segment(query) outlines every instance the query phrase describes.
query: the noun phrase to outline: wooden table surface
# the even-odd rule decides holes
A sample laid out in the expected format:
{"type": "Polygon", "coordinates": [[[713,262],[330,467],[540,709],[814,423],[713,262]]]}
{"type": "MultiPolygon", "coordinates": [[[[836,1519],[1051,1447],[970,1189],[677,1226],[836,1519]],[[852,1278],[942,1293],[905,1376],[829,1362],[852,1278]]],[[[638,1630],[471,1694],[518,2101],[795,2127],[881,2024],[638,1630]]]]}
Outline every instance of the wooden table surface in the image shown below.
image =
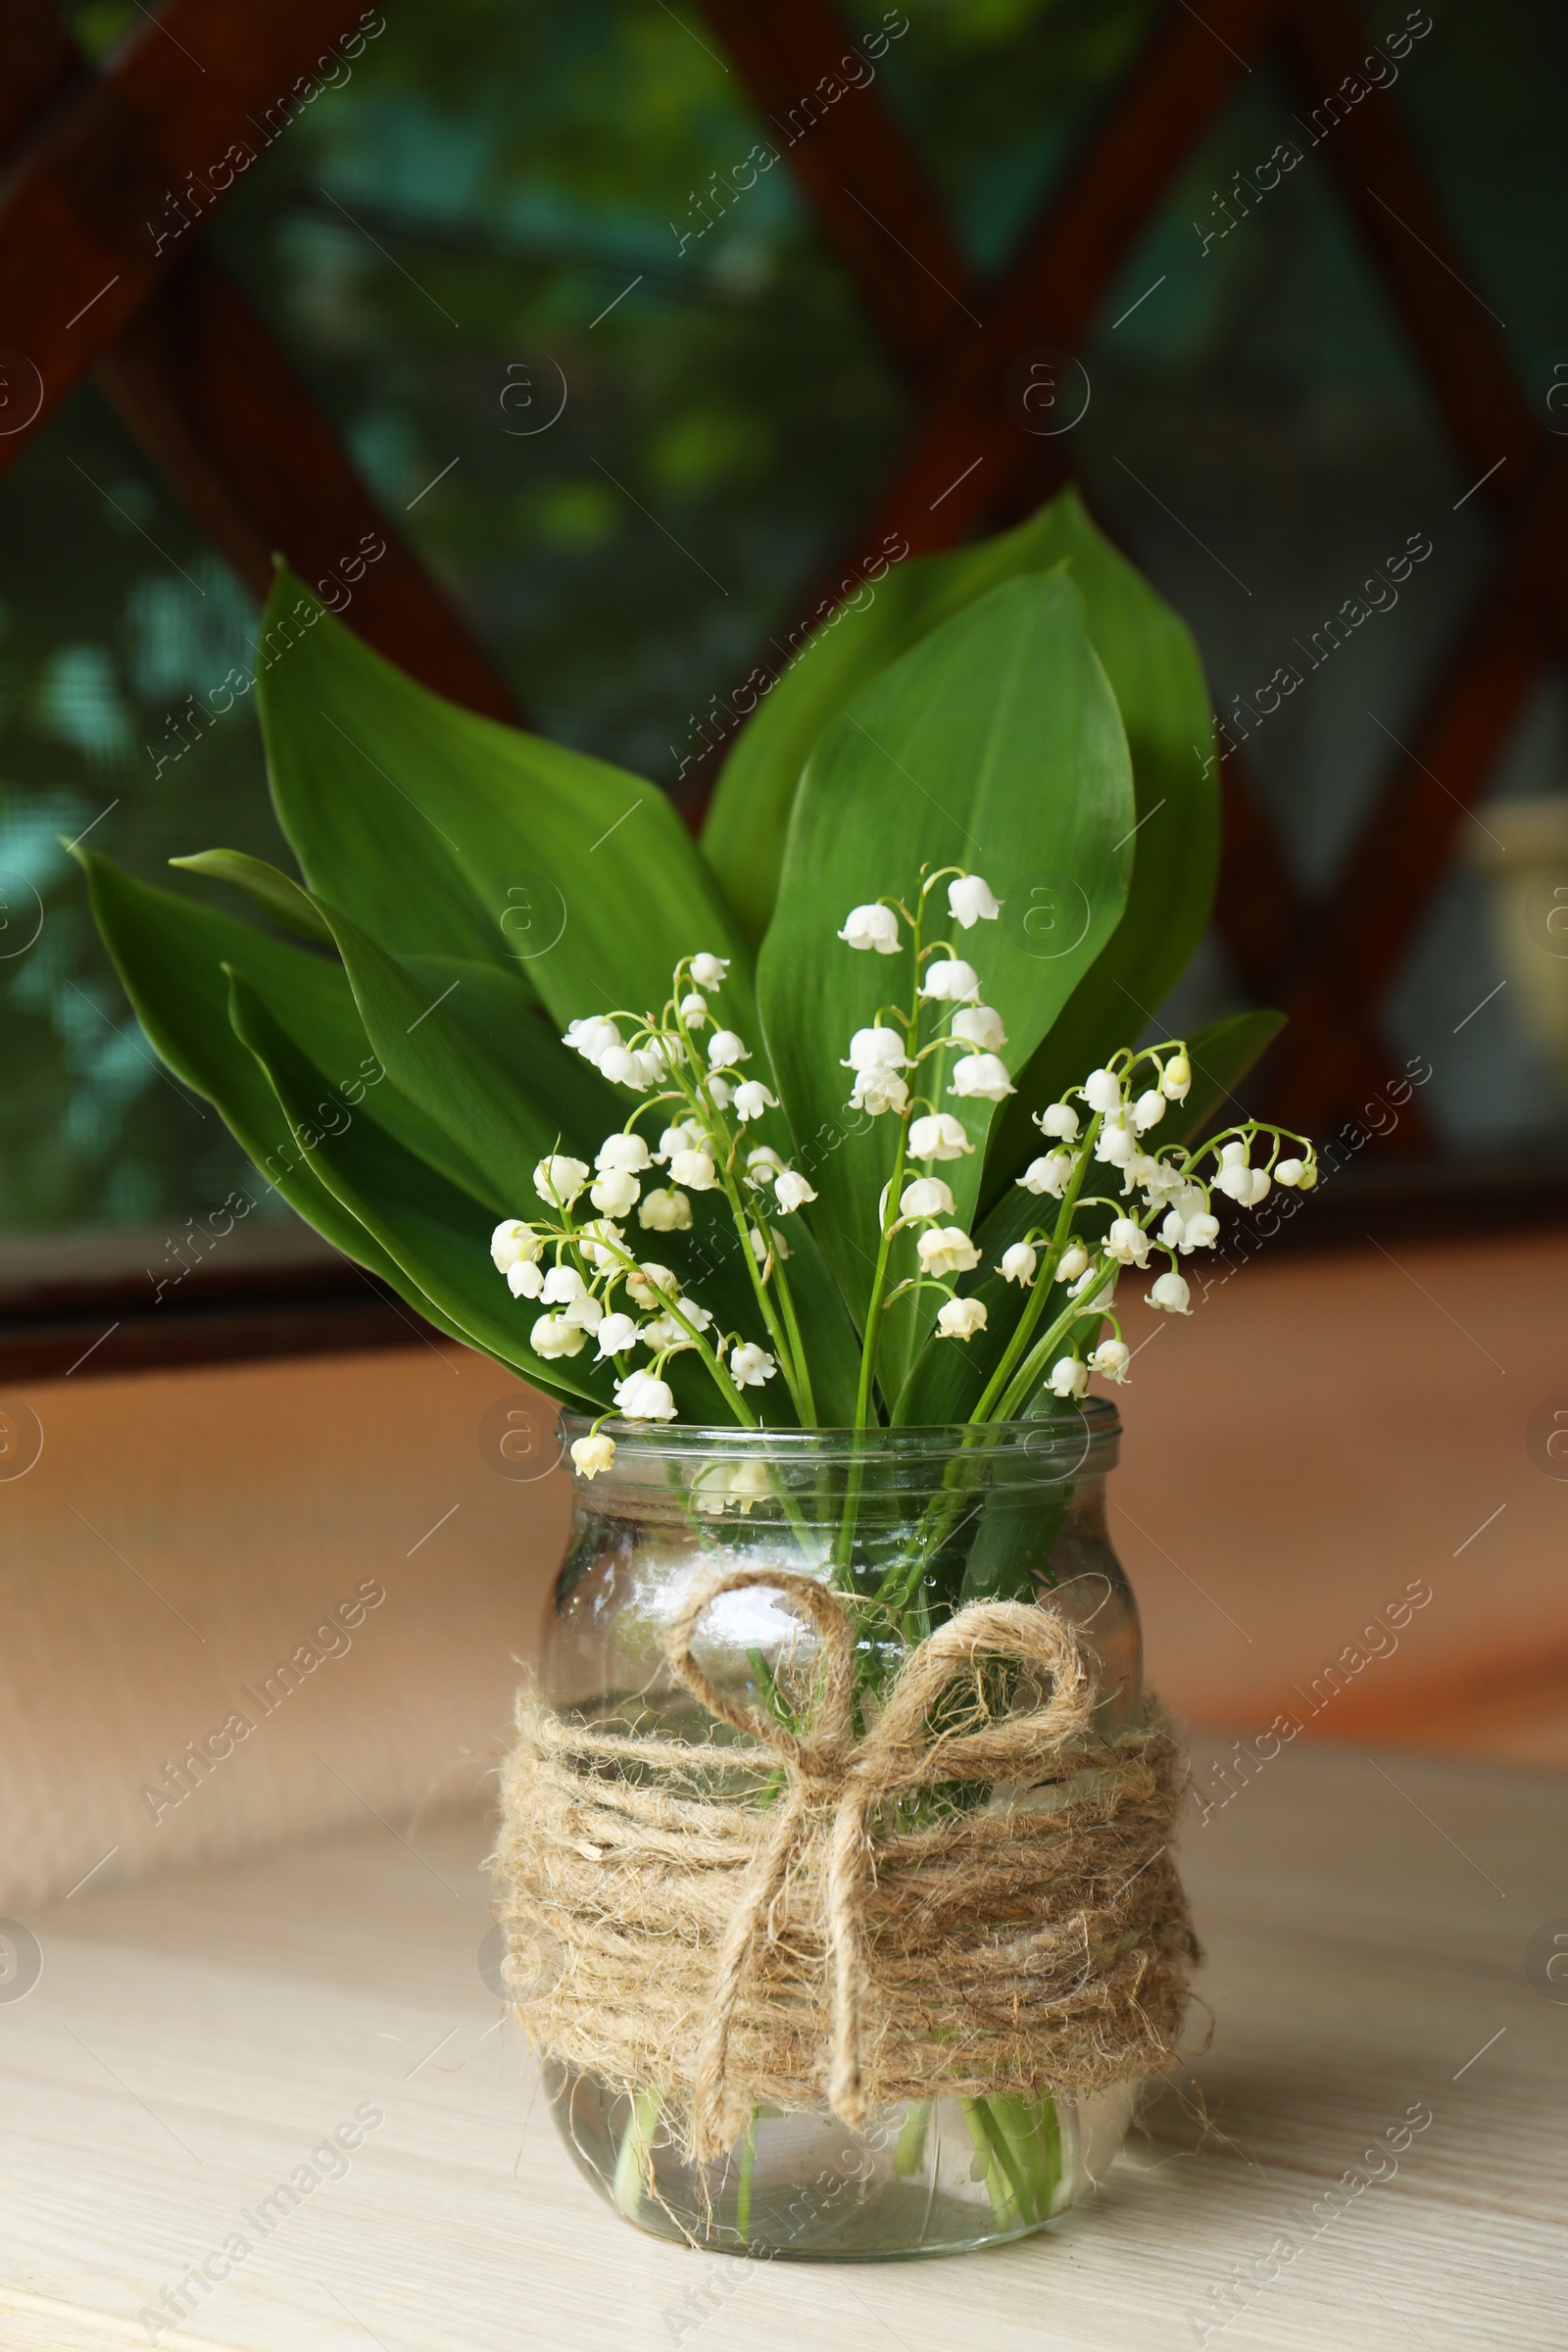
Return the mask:
{"type": "Polygon", "coordinates": [[[479,1822],[308,1847],[249,1866],[79,1894],[29,1921],[44,1966],[31,1992],[0,2003],[0,2340],[9,2352],[148,2343],[138,2313],[245,2224],[243,2217],[357,2109],[378,2113],[342,2178],[323,2181],[165,2343],[236,2352],[649,2352],[665,2347],[1008,2352],[1159,2352],[1201,2343],[1348,2352],[1525,2352],[1568,2341],[1568,2001],[1548,1997],[1540,1931],[1568,1924],[1568,1782],[1549,1775],[1297,1744],[1184,1835],[1183,1862],[1210,1957],[1201,1984],[1218,2021],[1186,2088],[1157,2093],[1141,2135],[1096,2196],[1048,2234],[998,2252],[901,2265],[752,2265],[698,2257],[641,2236],[597,2202],[564,2157],[527,2057],[475,1965],[488,1921],[479,1822]],[[1388,2175],[1316,2221],[1313,2201],[1356,2166],[1388,2175]],[[1411,2116],[1428,2118],[1396,2160],[1362,2155],[1411,2116]]]}

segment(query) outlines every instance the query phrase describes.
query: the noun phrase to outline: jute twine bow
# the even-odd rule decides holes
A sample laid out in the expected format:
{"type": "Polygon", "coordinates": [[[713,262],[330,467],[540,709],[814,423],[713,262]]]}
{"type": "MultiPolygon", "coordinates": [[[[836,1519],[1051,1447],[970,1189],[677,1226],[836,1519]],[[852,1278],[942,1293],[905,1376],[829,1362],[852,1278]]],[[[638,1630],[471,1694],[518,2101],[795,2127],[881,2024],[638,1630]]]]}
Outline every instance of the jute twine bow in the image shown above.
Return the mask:
{"type": "Polygon", "coordinates": [[[696,1588],[669,1631],[670,1665],[710,1715],[744,1736],[744,1745],[639,1736],[571,1725],[525,1693],[518,1699],[518,1739],[505,1768],[496,1884],[516,2010],[541,2053],[626,2089],[657,2089],[682,2117],[694,2155],[720,2155],[758,2100],[807,2107],[821,2099],[854,2128],[876,2106],[903,2098],[1096,2089],[1155,2071],[1170,2055],[1188,2000],[1186,1968],[1199,1957],[1170,1852],[1181,1768],[1173,1727],[1154,1703],[1141,1726],[1106,1742],[1090,1734],[1097,1690],[1074,1632],[1048,1607],[1008,1602],[970,1604],[910,1650],[866,1735],[854,1739],[855,1631],[841,1597],[816,1579],[775,1567],[728,1570],[696,1588]],[[692,1654],[700,1620],[720,1594],[760,1587],[783,1593],[819,1635],[811,1727],[801,1732],[728,1697],[692,1654]],[[977,1670],[985,1658],[1013,1662],[1050,1695],[1017,1713],[987,1715],[977,1670]],[[895,1801],[933,1787],[989,1788],[992,1796],[900,1828],[895,1801]],[[769,1767],[782,1770],[784,1789],[766,1805],[755,1793],[769,1767]]]}

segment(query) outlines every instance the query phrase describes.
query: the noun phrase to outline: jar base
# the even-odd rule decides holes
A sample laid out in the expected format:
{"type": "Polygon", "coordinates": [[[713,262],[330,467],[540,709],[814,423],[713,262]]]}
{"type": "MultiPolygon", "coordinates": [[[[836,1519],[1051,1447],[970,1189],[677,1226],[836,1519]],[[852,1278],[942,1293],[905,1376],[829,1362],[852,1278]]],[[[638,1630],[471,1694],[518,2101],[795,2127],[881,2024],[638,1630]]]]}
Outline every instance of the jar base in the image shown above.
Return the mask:
{"type": "Polygon", "coordinates": [[[559,2130],[578,2168],[624,2219],[649,2235],[709,2253],[758,2260],[895,2261],[979,2250],[1045,2231],[1098,2182],[1120,2144],[1138,2093],[1132,2085],[1075,2105],[1037,2098],[913,2102],[881,2111],[856,2132],[825,2111],[760,2109],[724,2158],[701,2166],[684,2155],[652,2091],[630,2097],[592,2078],[552,2066],[545,2077],[559,2130]]]}

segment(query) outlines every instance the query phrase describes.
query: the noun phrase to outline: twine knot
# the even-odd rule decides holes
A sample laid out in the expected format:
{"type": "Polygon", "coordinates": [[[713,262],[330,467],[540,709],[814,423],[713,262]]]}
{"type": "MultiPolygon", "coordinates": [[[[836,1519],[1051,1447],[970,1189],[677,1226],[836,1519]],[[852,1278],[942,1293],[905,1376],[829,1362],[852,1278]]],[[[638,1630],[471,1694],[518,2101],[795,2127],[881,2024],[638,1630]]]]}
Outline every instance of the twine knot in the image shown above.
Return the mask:
{"type": "Polygon", "coordinates": [[[1107,1740],[1092,1735],[1097,1683],[1074,1631],[1049,1606],[1012,1602],[971,1603],[907,1652],[873,1720],[856,1737],[855,1627],[843,1597],[812,1576],[761,1566],[727,1570],[694,1588],[668,1634],[670,1666],[710,1715],[743,1736],[736,1745],[606,1729],[518,1695],[518,1739],[504,1770],[497,1906],[513,1951],[509,1980],[520,2019],[541,2053],[623,2090],[656,2089],[699,2160],[720,2155],[757,2102],[804,2108],[822,2098],[854,2129],[877,2106],[910,2098],[1098,2090],[1163,2066],[1181,2028],[1197,1947],[1169,1850],[1182,1781],[1174,1728],[1153,1701],[1139,1726],[1107,1740]],[[780,1592],[819,1637],[809,1703],[798,1727],[728,1696],[694,1657],[703,1617],[722,1594],[755,1588],[780,1592]],[[1015,1708],[993,1713],[980,1670],[984,1660],[1023,1669],[1015,1708]],[[983,1795],[908,1818],[896,1802],[925,1788],[969,1785],[983,1795]],[[736,1768],[783,1775],[773,1803],[736,1794],[736,1768]]]}
{"type": "Polygon", "coordinates": [[[826,1946],[831,1989],[830,2106],[844,2123],[858,2128],[868,2113],[863,2065],[864,1912],[873,1873],[869,1819],[882,1802],[932,1784],[1005,1780],[1085,1733],[1097,1696],[1079,1645],[1063,1619],[1031,1603],[974,1603],[946,1621],[907,1654],[877,1718],[860,1740],[852,1740],[855,1629],[843,1601],[829,1586],[797,1572],[762,1566],[723,1572],[696,1588],[671,1628],[668,1646],[672,1668],[710,1712],[779,1755],[790,1782],[719,1948],[711,2016],[699,2049],[694,2111],[700,2144],[725,2145],[723,2102],[732,2021],[743,1982],[768,1940],[770,1911],[813,1805],[831,1805],[825,1883],[826,1946]],[[721,1594],[759,1587],[783,1592],[814,1625],[822,1642],[814,1730],[797,1734],[773,1717],[729,1700],[696,1662],[692,1646],[701,1618],[721,1594]],[[986,1656],[1012,1660],[1051,1680],[1045,1705],[974,1729],[931,1728],[933,1714],[952,1684],[986,1656]]]}

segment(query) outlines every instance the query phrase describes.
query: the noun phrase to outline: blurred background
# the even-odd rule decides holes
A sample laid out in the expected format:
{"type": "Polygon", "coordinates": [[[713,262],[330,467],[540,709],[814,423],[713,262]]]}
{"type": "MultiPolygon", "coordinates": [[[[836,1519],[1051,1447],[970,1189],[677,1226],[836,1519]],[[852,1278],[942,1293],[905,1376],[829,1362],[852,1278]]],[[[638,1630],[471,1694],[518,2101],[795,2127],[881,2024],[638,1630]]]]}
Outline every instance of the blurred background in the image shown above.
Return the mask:
{"type": "MultiPolygon", "coordinates": [[[[10,1709],[29,1708],[34,1886],[84,1867],[113,1836],[122,1864],[180,1850],[79,1747],[51,1680],[88,1618],[116,1753],[188,1732],[186,1680],[116,1675],[122,1654],[213,1633],[209,1676],[255,1665],[247,1595],[326,1592],[347,1557],[404,1576],[403,1656],[431,1702],[424,1734],[389,1740],[398,1677],[359,1690],[344,1752],[392,1808],[474,1780],[560,1548],[564,1481],[514,1475],[495,1448],[515,1384],[433,1341],[265,1196],[241,1232],[220,1210],[246,1166],[216,1116],[158,1066],[106,962],[63,841],[84,837],[151,879],[168,858],[222,844],[289,862],[270,813],[248,673],[274,548],[374,643],[442,691],[660,779],[695,816],[747,693],[885,545],[922,552],[1013,522],[1069,481],[1196,630],[1220,721],[1227,850],[1213,931],[1164,1017],[1172,1027],[1273,1002],[1293,1017],[1252,1102],[1317,1134],[1337,1173],[1258,1249],[1228,1239],[1199,1323],[1140,1361],[1116,1535],[1146,1603],[1155,1680],[1194,1720],[1254,1736],[1415,1579],[1434,1592],[1395,1658],[1347,1668],[1316,1733],[1567,1760],[1568,748],[1559,656],[1568,635],[1568,282],[1558,263],[1568,160],[1559,129],[1568,22],[1544,0],[1342,8],[1339,0],[389,0],[383,12],[310,0],[7,0],[0,45],[0,1482],[15,1535],[10,1709]]],[[[345,1807],[318,1774],[208,1804],[194,1851],[219,1852],[345,1807]]]]}
{"type": "MultiPolygon", "coordinates": [[[[922,397],[790,167],[793,151],[723,38],[725,11],[649,1],[402,0],[202,224],[195,195],[157,220],[218,255],[327,418],[355,470],[472,633],[517,708],[543,730],[674,786],[760,658],[775,661],[913,434],[922,397]],[[760,140],[782,160],[737,181],[760,140]]],[[[1248,785],[1301,906],[1328,892],[1459,651],[1506,544],[1499,489],[1526,490],[1521,457],[1459,504],[1485,467],[1456,442],[1353,211],[1333,150],[1396,111],[1464,256],[1451,294],[1483,341],[1501,345],[1541,437],[1568,428],[1568,286],[1552,261],[1568,162],[1554,126],[1568,26],[1546,0],[1435,0],[1431,10],[1375,10],[1357,49],[1389,82],[1348,116],[1311,111],[1278,52],[1259,54],[1145,210],[1064,374],[1055,418],[1086,414],[1039,445],[1194,625],[1248,785]],[[1256,699],[1283,663],[1303,681],[1268,717],[1256,699]],[[1431,546],[1401,584],[1375,584],[1410,541],[1431,546]],[[1313,637],[1370,580],[1359,624],[1313,637]]],[[[217,842],[278,857],[252,701],[223,682],[248,670],[256,595],[90,376],[27,443],[0,487],[0,872],[6,903],[0,1218],[6,1229],[184,1225],[241,1172],[236,1149],[159,1076],[126,1012],[58,838],[81,833],[141,872],[217,842]]],[[[1567,860],[1562,683],[1546,662],[1504,725],[1377,1008],[1391,1074],[1426,1056],[1422,1156],[1568,1154],[1565,952],[1500,900],[1500,858],[1567,860]],[[1545,829],[1510,843],[1532,803],[1545,829]]],[[[869,86],[842,95],[844,132],[872,96],[918,158],[967,278],[931,299],[959,337],[1165,27],[1158,0],[908,0],[908,8],[843,10],[844,52],[883,27],[869,86]]],[[[1217,932],[1179,1006],[1192,1019],[1262,995],[1217,932]]],[[[132,0],[92,0],[58,12],[89,58],[147,27],[132,0]]],[[[895,221],[866,228],[899,269],[895,221]]],[[[1514,419],[1497,414],[1496,450],[1513,450],[1514,419]]]]}

